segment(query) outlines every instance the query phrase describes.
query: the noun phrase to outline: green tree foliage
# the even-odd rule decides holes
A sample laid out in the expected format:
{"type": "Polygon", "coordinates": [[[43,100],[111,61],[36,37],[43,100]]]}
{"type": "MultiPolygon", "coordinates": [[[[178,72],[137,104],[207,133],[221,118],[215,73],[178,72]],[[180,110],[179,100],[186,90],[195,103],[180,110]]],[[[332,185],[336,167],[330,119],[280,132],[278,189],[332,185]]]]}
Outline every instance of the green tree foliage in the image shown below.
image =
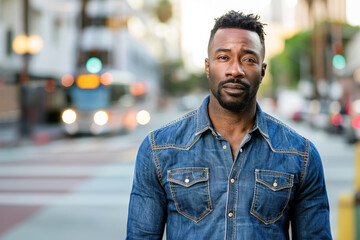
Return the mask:
{"type": "Polygon", "coordinates": [[[319,23],[313,30],[309,31],[300,32],[285,40],[285,44],[283,52],[273,57],[269,60],[269,66],[272,77],[273,96],[276,91],[277,87],[281,86],[292,89],[296,89],[301,78],[307,78],[311,81],[315,81],[313,74],[315,67],[319,68],[320,67],[325,68],[324,72],[329,72],[331,75],[332,69],[325,69],[329,67],[325,64],[322,66],[314,66],[314,60],[315,48],[320,46],[316,46],[314,40],[315,35],[325,34],[325,39],[323,52],[323,56],[332,58],[334,53],[329,54],[328,49],[332,50],[332,44],[334,44],[335,39],[334,35],[336,34],[333,27],[339,25],[341,28],[342,37],[341,42],[342,48],[346,49],[347,44],[358,31],[359,31],[360,27],[342,23],[329,22],[325,21],[326,22],[319,23]],[[304,69],[304,65],[307,65],[307,69],[304,69]]]}
{"type": "Polygon", "coordinates": [[[269,62],[270,72],[272,76],[273,82],[274,87],[281,85],[290,88],[296,88],[301,76],[300,69],[300,63],[301,59],[305,57],[310,60],[311,48],[311,32],[301,32],[296,34],[290,38],[286,39],[285,42],[284,51],[281,53],[271,58],[269,62]]]}
{"type": "Polygon", "coordinates": [[[165,92],[171,96],[177,96],[187,94],[198,90],[202,91],[208,90],[208,81],[204,72],[198,73],[187,73],[183,65],[183,61],[175,61],[173,62],[169,62],[163,65],[164,74],[163,77],[163,88],[165,92]]]}

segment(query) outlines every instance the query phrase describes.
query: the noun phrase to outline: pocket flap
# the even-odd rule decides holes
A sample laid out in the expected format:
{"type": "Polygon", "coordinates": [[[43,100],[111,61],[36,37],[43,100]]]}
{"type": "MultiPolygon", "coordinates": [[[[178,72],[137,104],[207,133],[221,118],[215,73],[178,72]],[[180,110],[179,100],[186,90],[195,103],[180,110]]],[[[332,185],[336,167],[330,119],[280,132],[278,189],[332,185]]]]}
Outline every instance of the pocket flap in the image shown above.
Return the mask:
{"type": "Polygon", "coordinates": [[[185,187],[189,187],[199,182],[207,181],[209,178],[209,173],[208,175],[209,169],[207,168],[180,168],[176,169],[172,169],[167,171],[167,180],[170,182],[176,183],[181,185],[185,187]]]}
{"type": "Polygon", "coordinates": [[[266,170],[260,170],[256,169],[255,171],[256,181],[265,185],[274,191],[283,190],[281,189],[290,188],[294,185],[293,184],[294,175],[292,174],[281,172],[266,170]]]}

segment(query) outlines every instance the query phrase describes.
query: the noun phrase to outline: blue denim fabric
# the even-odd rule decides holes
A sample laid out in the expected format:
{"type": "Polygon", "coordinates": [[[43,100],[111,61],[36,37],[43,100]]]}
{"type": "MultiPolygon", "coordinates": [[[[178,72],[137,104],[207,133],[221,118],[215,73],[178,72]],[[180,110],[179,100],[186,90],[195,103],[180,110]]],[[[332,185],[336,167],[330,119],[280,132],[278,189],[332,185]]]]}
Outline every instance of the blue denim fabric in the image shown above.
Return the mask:
{"type": "Polygon", "coordinates": [[[166,225],[166,235],[168,240],[187,239],[277,239],[300,239],[331,239],[329,219],[329,208],[321,160],[314,145],[281,122],[265,113],[257,106],[255,126],[245,137],[234,162],[229,143],[214,130],[208,116],[207,107],[209,99],[206,98],[200,108],[161,128],[150,133],[143,142],[139,150],[136,162],[133,186],[130,199],[127,231],[127,239],[161,239],[166,225]]]}

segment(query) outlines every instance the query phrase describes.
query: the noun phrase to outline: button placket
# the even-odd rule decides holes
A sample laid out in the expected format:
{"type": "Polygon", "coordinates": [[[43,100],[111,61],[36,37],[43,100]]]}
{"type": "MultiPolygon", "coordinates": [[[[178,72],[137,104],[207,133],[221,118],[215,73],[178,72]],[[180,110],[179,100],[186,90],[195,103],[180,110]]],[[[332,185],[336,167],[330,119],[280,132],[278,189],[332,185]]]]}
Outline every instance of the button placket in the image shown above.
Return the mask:
{"type": "Polygon", "coordinates": [[[241,165],[241,163],[245,157],[244,150],[244,146],[242,145],[238,151],[238,154],[236,158],[233,163],[232,170],[230,173],[228,181],[229,181],[229,186],[228,195],[229,201],[227,207],[226,222],[228,231],[226,235],[228,240],[229,239],[233,239],[234,234],[233,230],[235,229],[234,226],[236,220],[235,216],[236,206],[235,204],[237,200],[237,192],[236,188],[241,187],[237,182],[237,178],[240,170],[239,169],[241,165]]]}

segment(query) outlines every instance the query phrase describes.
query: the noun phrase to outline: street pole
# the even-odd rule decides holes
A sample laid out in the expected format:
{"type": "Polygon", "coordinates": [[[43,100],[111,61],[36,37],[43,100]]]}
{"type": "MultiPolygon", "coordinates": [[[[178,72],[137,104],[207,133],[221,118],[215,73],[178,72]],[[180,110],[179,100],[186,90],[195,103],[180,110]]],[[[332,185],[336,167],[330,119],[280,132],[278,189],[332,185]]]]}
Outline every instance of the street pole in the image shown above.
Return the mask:
{"type": "MultiPolygon", "coordinates": [[[[28,53],[26,53],[22,55],[23,64],[22,69],[20,76],[20,84],[22,84],[28,81],[29,81],[29,76],[28,71],[30,54],[28,53]]],[[[29,0],[23,0],[23,26],[24,34],[27,36],[29,36],[29,0]]]]}
{"type": "MultiPolygon", "coordinates": [[[[30,114],[29,104],[27,100],[28,92],[26,86],[30,79],[28,71],[30,58],[30,54],[26,52],[22,56],[22,67],[21,71],[19,75],[20,97],[21,116],[20,123],[20,136],[29,136],[31,133],[30,119],[31,112],[30,114]]],[[[23,0],[23,30],[25,35],[29,37],[29,0],[23,0]]]]}
{"type": "Polygon", "coordinates": [[[356,239],[360,239],[360,141],[359,141],[355,143],[355,180],[354,184],[355,190],[355,220],[355,228],[356,230],[355,235],[356,239]]]}

